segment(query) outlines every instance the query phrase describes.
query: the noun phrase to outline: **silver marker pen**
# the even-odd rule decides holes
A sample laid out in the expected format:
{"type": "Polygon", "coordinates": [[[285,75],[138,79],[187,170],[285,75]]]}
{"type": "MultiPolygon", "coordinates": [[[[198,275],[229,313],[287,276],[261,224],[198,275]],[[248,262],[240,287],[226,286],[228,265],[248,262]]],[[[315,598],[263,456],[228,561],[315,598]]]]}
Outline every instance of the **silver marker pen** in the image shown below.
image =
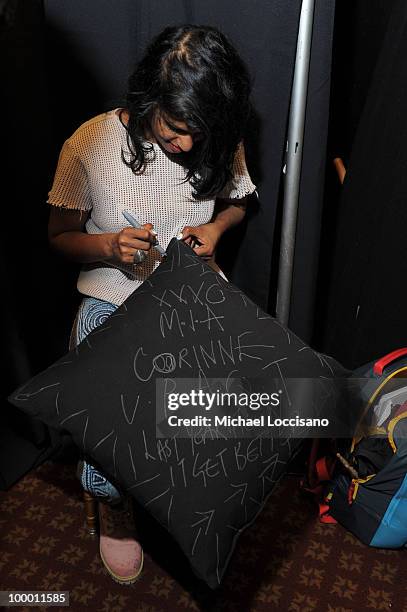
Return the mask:
{"type": "MultiPolygon", "coordinates": [[[[138,229],[142,229],[142,225],[129,213],[125,211],[121,211],[124,217],[134,228],[138,229]]],[[[166,251],[157,243],[156,244],[152,244],[153,248],[155,248],[163,257],[167,255],[166,251]]]]}

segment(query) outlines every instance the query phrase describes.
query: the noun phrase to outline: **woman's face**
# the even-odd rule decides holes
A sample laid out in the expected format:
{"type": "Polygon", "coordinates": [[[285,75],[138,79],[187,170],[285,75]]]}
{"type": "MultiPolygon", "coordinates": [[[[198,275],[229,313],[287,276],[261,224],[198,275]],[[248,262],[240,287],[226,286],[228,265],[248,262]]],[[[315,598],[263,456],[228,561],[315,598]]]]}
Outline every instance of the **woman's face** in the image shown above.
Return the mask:
{"type": "Polygon", "coordinates": [[[197,141],[201,139],[201,134],[190,130],[185,122],[174,120],[159,111],[156,111],[151,122],[151,129],[152,135],[156,142],[166,151],[173,154],[189,152],[197,141]]]}

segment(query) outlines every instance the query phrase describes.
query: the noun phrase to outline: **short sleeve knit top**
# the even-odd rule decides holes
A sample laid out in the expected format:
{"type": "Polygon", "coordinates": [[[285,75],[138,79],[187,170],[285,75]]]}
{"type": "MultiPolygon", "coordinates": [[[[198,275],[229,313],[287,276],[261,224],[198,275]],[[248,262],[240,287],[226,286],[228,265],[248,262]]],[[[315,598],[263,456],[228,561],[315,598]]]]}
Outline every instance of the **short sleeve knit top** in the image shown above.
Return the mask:
{"type": "MultiPolygon", "coordinates": [[[[86,231],[91,234],[119,231],[128,225],[121,212],[128,211],[142,224],[151,223],[158,235],[159,242],[165,249],[172,238],[178,235],[185,225],[195,226],[209,222],[213,214],[215,198],[196,199],[192,196],[193,188],[185,179],[186,170],[154,142],[152,153],[148,153],[146,168],[142,174],[136,174],[123,163],[121,154],[128,152],[126,137],[127,133],[115,109],[98,116],[85,123],[65,142],[60,155],[53,185],[47,200],[49,204],[63,208],[90,211],[90,215],[86,223],[86,231]]],[[[105,261],[83,265],[78,281],[78,290],[83,294],[120,305],[152,272],[160,262],[161,257],[155,249],[151,249],[142,265],[111,264],[105,261]]],[[[240,143],[235,156],[232,179],[218,196],[232,198],[242,198],[256,190],[246,168],[243,143],[240,143]]]]}

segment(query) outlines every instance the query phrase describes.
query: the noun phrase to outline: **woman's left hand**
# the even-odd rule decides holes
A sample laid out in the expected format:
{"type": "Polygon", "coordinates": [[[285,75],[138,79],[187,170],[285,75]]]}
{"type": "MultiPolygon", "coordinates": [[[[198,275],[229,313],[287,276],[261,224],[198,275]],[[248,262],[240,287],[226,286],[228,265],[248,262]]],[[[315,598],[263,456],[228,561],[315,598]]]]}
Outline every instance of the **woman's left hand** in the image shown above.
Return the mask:
{"type": "Polygon", "coordinates": [[[194,227],[188,226],[184,227],[182,231],[182,240],[189,244],[198,255],[205,258],[210,258],[214,255],[217,244],[223,232],[214,221],[209,223],[194,227]]]}

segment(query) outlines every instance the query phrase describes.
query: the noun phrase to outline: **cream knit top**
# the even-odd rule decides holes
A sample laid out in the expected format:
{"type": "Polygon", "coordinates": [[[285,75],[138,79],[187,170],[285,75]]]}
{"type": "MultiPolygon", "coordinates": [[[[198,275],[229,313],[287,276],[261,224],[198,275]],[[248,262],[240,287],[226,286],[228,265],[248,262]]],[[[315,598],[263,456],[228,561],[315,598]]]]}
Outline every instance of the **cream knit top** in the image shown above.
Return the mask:
{"type": "MultiPolygon", "coordinates": [[[[193,199],[191,183],[185,181],[186,170],[157,145],[153,143],[153,152],[147,156],[146,170],[141,174],[135,174],[122,161],[120,153],[129,154],[126,139],[127,133],[114,109],[85,122],[63,145],[52,187],[47,203],[64,208],[91,211],[85,227],[88,234],[118,232],[128,225],[121,212],[128,211],[142,224],[152,223],[160,245],[165,249],[172,238],[178,235],[185,225],[195,226],[209,222],[213,214],[215,198],[193,199]]],[[[77,284],[78,290],[83,294],[120,305],[152,272],[160,263],[161,257],[155,249],[151,249],[142,265],[113,264],[103,261],[83,265],[77,284]]],[[[233,169],[233,178],[219,196],[241,199],[255,190],[246,167],[243,142],[236,151],[233,169]]]]}

